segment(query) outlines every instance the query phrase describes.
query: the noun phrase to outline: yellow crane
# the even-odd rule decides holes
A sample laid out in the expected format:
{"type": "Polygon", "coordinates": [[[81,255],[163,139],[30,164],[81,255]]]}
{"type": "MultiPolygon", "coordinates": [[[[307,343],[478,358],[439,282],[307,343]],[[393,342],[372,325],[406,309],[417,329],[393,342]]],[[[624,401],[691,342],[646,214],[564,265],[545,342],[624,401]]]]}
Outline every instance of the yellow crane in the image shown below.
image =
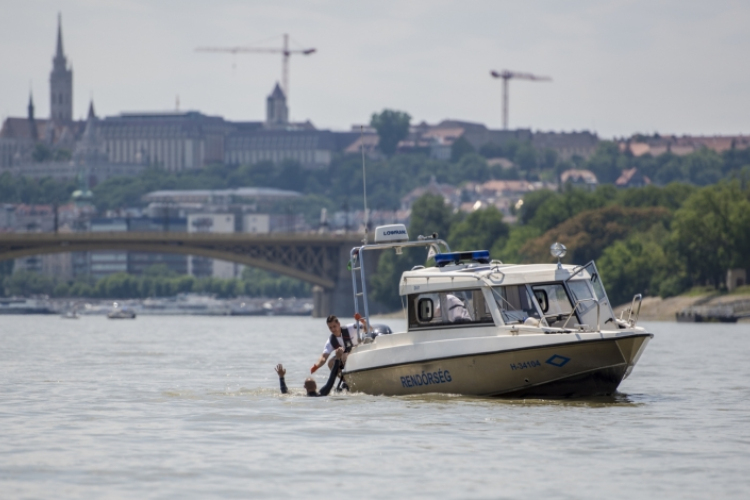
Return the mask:
{"type": "Polygon", "coordinates": [[[503,81],[503,103],[502,111],[503,129],[508,130],[508,83],[510,79],[521,79],[535,81],[552,81],[552,78],[544,76],[537,76],[532,74],[526,73],[515,72],[507,70],[503,70],[499,72],[492,70],[490,73],[493,78],[501,78],[503,81]]]}
{"type": "Polygon", "coordinates": [[[316,48],[300,49],[289,49],[289,38],[288,34],[283,34],[283,45],[281,48],[263,47],[199,47],[195,49],[198,52],[230,53],[234,54],[243,53],[267,53],[282,54],[282,89],[288,100],[289,96],[289,57],[293,54],[309,55],[316,52],[316,48]]]}

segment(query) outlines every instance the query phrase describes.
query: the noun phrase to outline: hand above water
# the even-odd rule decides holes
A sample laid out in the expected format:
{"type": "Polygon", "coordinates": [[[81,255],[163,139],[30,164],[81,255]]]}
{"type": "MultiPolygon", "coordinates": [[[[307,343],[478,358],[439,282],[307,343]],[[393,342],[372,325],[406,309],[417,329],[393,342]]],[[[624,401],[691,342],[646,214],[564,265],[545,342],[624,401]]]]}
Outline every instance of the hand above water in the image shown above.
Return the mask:
{"type": "Polygon", "coordinates": [[[286,372],[282,364],[278,364],[277,366],[276,364],[275,370],[279,377],[282,378],[285,376],[286,372]]]}

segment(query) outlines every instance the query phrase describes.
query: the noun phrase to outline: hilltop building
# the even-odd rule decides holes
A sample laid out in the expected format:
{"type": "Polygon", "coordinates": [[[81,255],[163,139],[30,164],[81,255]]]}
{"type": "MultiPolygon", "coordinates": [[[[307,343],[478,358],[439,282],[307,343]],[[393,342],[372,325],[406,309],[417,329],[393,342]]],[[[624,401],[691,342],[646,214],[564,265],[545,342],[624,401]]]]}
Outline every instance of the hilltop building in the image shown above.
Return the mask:
{"type": "Polygon", "coordinates": [[[704,148],[720,153],[733,149],[745,149],[750,147],[750,136],[743,135],[731,136],[693,136],[657,135],[651,136],[635,135],[618,143],[621,152],[629,151],[635,157],[646,155],[657,156],[662,154],[669,153],[679,156],[687,155],[704,148]]]}

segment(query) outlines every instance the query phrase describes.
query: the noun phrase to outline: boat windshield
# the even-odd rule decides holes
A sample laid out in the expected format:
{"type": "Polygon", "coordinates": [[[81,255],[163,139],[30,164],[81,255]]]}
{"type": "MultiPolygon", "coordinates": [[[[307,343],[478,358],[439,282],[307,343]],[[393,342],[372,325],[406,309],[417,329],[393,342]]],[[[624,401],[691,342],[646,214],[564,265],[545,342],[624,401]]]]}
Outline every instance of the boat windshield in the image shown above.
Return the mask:
{"type": "Polygon", "coordinates": [[[562,327],[573,309],[571,301],[562,283],[551,283],[553,284],[533,285],[532,290],[546,321],[550,327],[562,327]]]}
{"type": "Polygon", "coordinates": [[[540,316],[529,293],[528,288],[524,285],[512,285],[510,286],[498,286],[492,287],[492,292],[503,320],[504,324],[514,324],[523,323],[527,318],[531,317],[539,319],[540,316]]]}

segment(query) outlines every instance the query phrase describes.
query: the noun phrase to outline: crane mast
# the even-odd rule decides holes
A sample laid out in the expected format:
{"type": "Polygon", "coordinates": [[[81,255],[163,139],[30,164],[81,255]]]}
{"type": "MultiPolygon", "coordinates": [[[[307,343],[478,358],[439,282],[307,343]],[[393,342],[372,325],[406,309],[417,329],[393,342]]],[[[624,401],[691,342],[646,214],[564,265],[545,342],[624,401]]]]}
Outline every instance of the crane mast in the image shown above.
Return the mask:
{"type": "Polygon", "coordinates": [[[535,81],[552,81],[552,78],[544,76],[539,76],[528,73],[515,72],[507,70],[497,71],[492,70],[490,73],[493,78],[499,78],[503,80],[502,97],[502,115],[503,129],[508,130],[508,111],[509,107],[508,100],[508,83],[510,79],[521,79],[535,81]]]}

